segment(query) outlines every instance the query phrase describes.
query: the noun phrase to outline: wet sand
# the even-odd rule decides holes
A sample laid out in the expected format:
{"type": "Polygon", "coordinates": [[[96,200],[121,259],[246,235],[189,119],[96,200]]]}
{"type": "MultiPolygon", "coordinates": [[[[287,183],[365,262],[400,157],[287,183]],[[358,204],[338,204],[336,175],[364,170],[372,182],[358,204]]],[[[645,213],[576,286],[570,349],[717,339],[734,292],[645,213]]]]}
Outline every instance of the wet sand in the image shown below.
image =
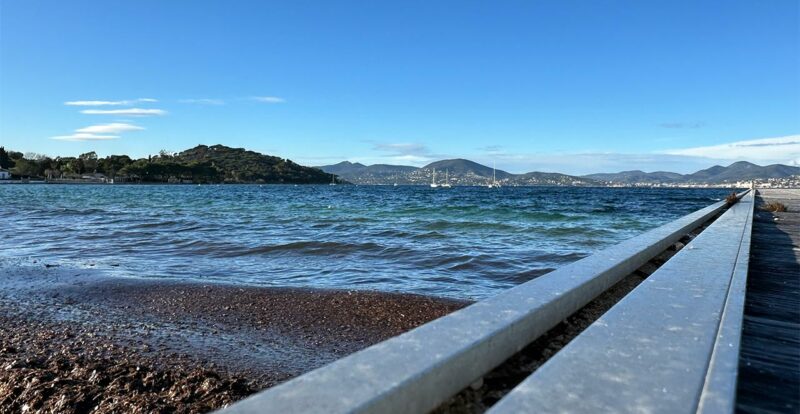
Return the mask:
{"type": "Polygon", "coordinates": [[[66,269],[39,262],[20,266],[0,262],[0,412],[204,412],[221,407],[264,388],[269,387],[465,306],[465,302],[414,295],[373,292],[250,287],[217,284],[181,283],[159,280],[109,279],[90,269],[66,269]]]}

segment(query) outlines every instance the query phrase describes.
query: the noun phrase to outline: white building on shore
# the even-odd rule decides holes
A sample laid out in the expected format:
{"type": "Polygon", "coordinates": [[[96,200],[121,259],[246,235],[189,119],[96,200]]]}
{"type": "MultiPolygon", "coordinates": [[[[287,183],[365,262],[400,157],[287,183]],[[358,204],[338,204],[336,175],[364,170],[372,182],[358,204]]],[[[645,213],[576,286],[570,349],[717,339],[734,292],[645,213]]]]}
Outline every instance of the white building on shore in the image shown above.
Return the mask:
{"type": "Polygon", "coordinates": [[[11,179],[11,174],[9,170],[4,169],[0,169],[0,180],[6,180],[11,179]]]}

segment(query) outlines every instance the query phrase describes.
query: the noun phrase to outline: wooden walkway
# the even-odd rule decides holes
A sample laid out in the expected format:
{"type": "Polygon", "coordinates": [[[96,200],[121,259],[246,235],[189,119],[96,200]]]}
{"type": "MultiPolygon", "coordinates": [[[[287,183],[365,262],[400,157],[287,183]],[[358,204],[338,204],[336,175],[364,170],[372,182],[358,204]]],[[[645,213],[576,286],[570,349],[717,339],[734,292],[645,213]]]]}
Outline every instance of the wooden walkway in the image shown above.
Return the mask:
{"type": "Polygon", "coordinates": [[[741,349],[737,398],[737,413],[800,413],[800,190],[771,190],[765,189],[758,192],[754,217],[741,349]],[[761,210],[764,202],[779,201],[788,207],[788,212],[774,213],[761,210]]]}

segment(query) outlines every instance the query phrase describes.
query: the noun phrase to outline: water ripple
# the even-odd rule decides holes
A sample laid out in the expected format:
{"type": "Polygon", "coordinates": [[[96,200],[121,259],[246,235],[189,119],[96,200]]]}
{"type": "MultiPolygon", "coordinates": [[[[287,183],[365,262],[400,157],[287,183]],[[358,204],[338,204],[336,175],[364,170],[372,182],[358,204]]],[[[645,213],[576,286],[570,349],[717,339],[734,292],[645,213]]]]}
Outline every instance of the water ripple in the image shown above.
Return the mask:
{"type": "Polygon", "coordinates": [[[0,215],[4,230],[4,245],[13,247],[0,250],[0,257],[37,258],[74,267],[94,266],[120,276],[185,278],[265,285],[280,285],[370,289],[424,293],[465,298],[481,298],[536,277],[613,244],[724,198],[729,189],[690,189],[505,188],[500,191],[461,187],[439,191],[418,187],[322,186],[193,186],[125,185],[101,186],[5,185],[0,186],[0,215]]]}

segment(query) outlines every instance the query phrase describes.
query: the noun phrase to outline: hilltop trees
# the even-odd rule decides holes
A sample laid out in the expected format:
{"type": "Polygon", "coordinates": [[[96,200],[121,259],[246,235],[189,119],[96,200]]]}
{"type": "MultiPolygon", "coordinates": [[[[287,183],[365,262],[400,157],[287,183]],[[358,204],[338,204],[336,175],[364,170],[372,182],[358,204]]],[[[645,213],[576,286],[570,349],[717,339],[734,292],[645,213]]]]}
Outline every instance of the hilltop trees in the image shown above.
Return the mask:
{"type": "Polygon", "coordinates": [[[177,154],[173,157],[180,162],[211,162],[214,167],[218,169],[226,182],[300,183],[326,183],[330,181],[330,176],[318,169],[301,166],[287,159],[262,154],[240,148],[232,148],[220,145],[209,146],[201,145],[177,154]]]}
{"type": "Polygon", "coordinates": [[[133,163],[133,161],[129,156],[125,155],[112,155],[98,160],[97,168],[99,172],[101,172],[111,177],[115,177],[122,169],[133,163]]]}
{"type": "Polygon", "coordinates": [[[31,160],[24,158],[20,158],[22,159],[15,160],[15,165],[11,170],[13,174],[20,176],[27,177],[33,177],[40,176],[40,170],[39,166],[35,160],[31,160]]]}
{"type": "Polygon", "coordinates": [[[97,172],[97,167],[98,163],[97,162],[98,158],[96,152],[93,151],[79,155],[78,159],[82,162],[83,166],[84,172],[90,173],[97,172]]]}
{"type": "Polygon", "coordinates": [[[136,161],[123,171],[137,180],[148,182],[162,182],[172,180],[191,180],[195,182],[265,183],[327,183],[329,179],[328,175],[317,169],[301,166],[289,160],[245,150],[240,148],[232,148],[219,145],[211,146],[201,145],[174,155],[162,150],[158,155],[136,161]]]}
{"type": "Polygon", "coordinates": [[[11,167],[14,175],[21,177],[35,177],[52,179],[63,178],[79,178],[86,174],[99,173],[111,178],[137,182],[179,182],[188,181],[200,183],[327,183],[330,179],[328,175],[320,170],[299,165],[289,160],[257,153],[239,148],[231,148],[219,145],[211,146],[201,145],[179,153],[171,154],[163,149],[156,155],[135,160],[126,155],[112,155],[101,158],[94,152],[85,153],[75,157],[62,157],[50,158],[43,155],[8,152],[1,148],[0,162],[11,167]]]}
{"type": "Polygon", "coordinates": [[[14,164],[9,155],[4,148],[5,147],[0,147],[0,168],[5,169],[6,169],[10,168],[14,166],[14,164]]]}
{"type": "Polygon", "coordinates": [[[221,173],[208,162],[197,162],[181,163],[158,157],[153,157],[151,160],[145,159],[136,160],[119,171],[119,173],[126,176],[133,181],[148,182],[167,182],[188,180],[199,183],[212,183],[221,181],[221,173]]]}
{"type": "Polygon", "coordinates": [[[0,147],[0,168],[9,169],[15,167],[16,160],[23,159],[23,154],[19,152],[9,151],[5,151],[4,147],[0,147]]]}

